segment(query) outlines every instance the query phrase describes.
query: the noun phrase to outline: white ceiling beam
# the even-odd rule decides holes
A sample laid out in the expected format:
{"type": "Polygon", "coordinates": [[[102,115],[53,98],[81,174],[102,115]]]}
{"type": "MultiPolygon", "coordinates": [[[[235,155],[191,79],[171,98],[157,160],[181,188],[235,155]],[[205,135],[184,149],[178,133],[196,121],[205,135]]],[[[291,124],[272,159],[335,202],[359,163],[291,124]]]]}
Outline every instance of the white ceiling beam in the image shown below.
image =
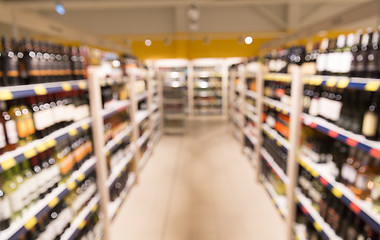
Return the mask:
{"type": "Polygon", "coordinates": [[[67,26],[63,24],[29,11],[20,9],[15,9],[7,4],[3,3],[0,3],[0,22],[12,26],[14,18],[17,20],[17,26],[24,29],[41,34],[50,35],[50,36],[59,37],[72,41],[77,41],[82,43],[105,48],[111,50],[115,51],[126,52],[127,48],[109,41],[103,40],[99,36],[95,36],[73,28],[67,26]]]}
{"type": "MultiPolygon", "coordinates": [[[[135,1],[128,0],[126,1],[117,0],[101,1],[84,0],[76,1],[72,0],[62,2],[67,10],[74,9],[78,10],[111,9],[130,8],[128,9],[139,8],[169,7],[178,6],[187,6],[191,3],[200,6],[242,6],[265,5],[281,4],[293,2],[295,0],[225,0],[221,1],[209,0],[196,0],[192,1],[170,0],[157,0],[135,1]]],[[[40,1],[13,1],[7,2],[14,6],[31,9],[39,10],[54,9],[54,1],[40,1]]],[[[349,2],[364,3],[372,0],[296,0],[297,3],[326,3],[337,2],[343,4],[349,2]]]]}
{"type": "Polygon", "coordinates": [[[300,5],[301,4],[292,2],[287,5],[287,26],[288,30],[294,30],[298,28],[299,26],[300,15],[301,11],[300,9],[300,5]]]}
{"type": "Polygon", "coordinates": [[[284,36],[278,39],[268,42],[264,44],[260,47],[262,50],[266,49],[275,48],[290,42],[294,40],[301,39],[307,37],[312,36],[320,31],[333,29],[333,28],[343,24],[347,24],[351,22],[359,21],[378,14],[378,10],[380,6],[380,2],[378,0],[374,0],[363,4],[359,7],[355,6],[337,15],[334,15],[326,18],[320,19],[320,21],[311,24],[300,28],[295,32],[284,36]]]}
{"type": "Polygon", "coordinates": [[[285,20],[280,17],[271,11],[266,8],[267,7],[261,6],[257,6],[253,8],[254,10],[263,16],[268,20],[275,24],[280,29],[285,30],[287,27],[285,20]]]}

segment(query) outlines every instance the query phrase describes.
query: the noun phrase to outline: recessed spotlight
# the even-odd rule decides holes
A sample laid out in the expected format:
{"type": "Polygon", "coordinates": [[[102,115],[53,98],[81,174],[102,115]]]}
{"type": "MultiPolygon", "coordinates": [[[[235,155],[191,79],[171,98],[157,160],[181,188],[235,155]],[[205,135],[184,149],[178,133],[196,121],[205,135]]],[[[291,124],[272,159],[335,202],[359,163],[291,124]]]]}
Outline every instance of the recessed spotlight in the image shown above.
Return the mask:
{"type": "Polygon", "coordinates": [[[244,39],[246,40],[244,40],[247,45],[251,44],[253,41],[252,37],[249,36],[244,39]]]}
{"type": "Polygon", "coordinates": [[[146,39],[145,42],[146,47],[147,46],[151,46],[152,43],[150,39],[146,39]]]}
{"type": "Polygon", "coordinates": [[[55,6],[55,10],[58,14],[63,15],[65,14],[65,10],[64,6],[60,3],[57,3],[55,6]]]}

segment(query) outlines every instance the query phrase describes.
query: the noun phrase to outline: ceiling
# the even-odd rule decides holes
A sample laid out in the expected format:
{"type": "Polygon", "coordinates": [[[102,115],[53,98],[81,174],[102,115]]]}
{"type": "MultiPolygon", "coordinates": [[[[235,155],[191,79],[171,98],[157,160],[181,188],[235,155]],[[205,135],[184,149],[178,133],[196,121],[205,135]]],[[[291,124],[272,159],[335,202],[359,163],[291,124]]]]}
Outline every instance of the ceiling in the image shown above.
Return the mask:
{"type": "Polygon", "coordinates": [[[337,29],[353,29],[379,25],[380,10],[379,1],[375,0],[135,0],[60,0],[66,9],[66,14],[62,16],[57,14],[54,10],[55,0],[2,0],[0,4],[0,34],[17,35],[36,35],[53,36],[121,51],[129,51],[131,41],[140,41],[148,37],[154,39],[201,39],[206,36],[220,39],[237,38],[242,35],[251,34],[257,38],[270,39],[285,39],[289,42],[291,36],[295,36],[299,31],[311,30],[315,33],[322,30],[337,29]],[[195,4],[200,10],[200,16],[197,31],[191,31],[189,27],[190,21],[187,12],[191,4],[195,4]],[[356,14],[347,14],[354,10],[356,14]],[[336,19],[343,16],[342,20],[336,19]]]}

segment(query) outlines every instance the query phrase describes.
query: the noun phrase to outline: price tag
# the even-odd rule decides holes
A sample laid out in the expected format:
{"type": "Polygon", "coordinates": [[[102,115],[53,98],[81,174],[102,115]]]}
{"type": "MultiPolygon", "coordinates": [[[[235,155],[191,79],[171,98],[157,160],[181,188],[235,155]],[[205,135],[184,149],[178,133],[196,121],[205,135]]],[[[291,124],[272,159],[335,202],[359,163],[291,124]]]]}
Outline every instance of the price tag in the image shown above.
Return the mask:
{"type": "Polygon", "coordinates": [[[3,100],[4,101],[13,99],[13,93],[12,95],[11,91],[7,90],[1,90],[0,93],[0,100],[3,100]]]}
{"type": "Polygon", "coordinates": [[[379,81],[369,81],[365,86],[365,90],[368,91],[377,91],[379,89],[380,83],[379,81]]]}
{"type": "Polygon", "coordinates": [[[67,188],[70,192],[71,191],[76,187],[76,182],[74,181],[70,183],[67,188]]]}
{"type": "Polygon", "coordinates": [[[74,136],[77,135],[78,132],[76,128],[74,129],[73,129],[68,132],[70,136],[74,136]]]}
{"type": "Polygon", "coordinates": [[[341,198],[343,194],[337,189],[334,187],[332,188],[332,192],[337,198],[341,198]]]}
{"type": "Polygon", "coordinates": [[[84,220],[79,224],[78,229],[83,229],[85,227],[86,223],[86,221],[84,220]]]}
{"type": "Polygon", "coordinates": [[[36,150],[32,148],[33,149],[30,149],[24,152],[24,155],[26,159],[29,159],[33,157],[37,154],[36,150]]]}
{"type": "Polygon", "coordinates": [[[338,80],[334,77],[329,78],[326,82],[326,86],[330,87],[334,87],[336,85],[337,81],[338,80]]]}
{"type": "Polygon", "coordinates": [[[343,78],[339,80],[337,84],[337,87],[340,88],[345,88],[349,85],[349,81],[350,82],[348,78],[343,78]]]}
{"type": "Polygon", "coordinates": [[[89,124],[87,123],[83,125],[82,124],[82,129],[85,130],[87,130],[89,128],[89,124]]]}
{"type": "Polygon", "coordinates": [[[87,87],[87,85],[86,81],[81,80],[81,81],[78,82],[78,87],[83,90],[84,89],[88,88],[87,87]]]}
{"type": "Polygon", "coordinates": [[[322,230],[321,226],[316,222],[313,223],[313,224],[315,228],[318,232],[321,232],[322,230]]]}
{"type": "Polygon", "coordinates": [[[72,86],[68,83],[63,83],[62,85],[62,89],[65,91],[71,91],[72,90],[72,86]]]}
{"type": "Polygon", "coordinates": [[[49,141],[45,143],[48,149],[49,148],[50,148],[56,145],[56,140],[54,139],[53,139],[49,140],[49,141]]]}
{"type": "Polygon", "coordinates": [[[36,224],[37,223],[37,219],[36,217],[32,217],[24,226],[28,231],[32,229],[36,224]]]}
{"type": "Polygon", "coordinates": [[[83,172],[82,175],[81,173],[77,179],[78,182],[82,182],[85,178],[85,174],[83,172]]]}
{"type": "Polygon", "coordinates": [[[48,205],[51,209],[55,207],[58,203],[59,202],[59,198],[57,197],[56,197],[48,203],[48,205]]]}
{"type": "Polygon", "coordinates": [[[41,85],[37,85],[34,89],[35,93],[38,95],[46,95],[47,93],[47,88],[46,90],[45,86],[41,85]]]}
{"type": "Polygon", "coordinates": [[[41,144],[36,147],[38,152],[41,153],[45,151],[46,151],[47,147],[45,142],[44,144],[41,144]]]}
{"type": "Polygon", "coordinates": [[[14,158],[9,158],[11,159],[8,159],[4,161],[1,164],[1,168],[2,166],[3,171],[5,171],[11,168],[17,164],[17,163],[14,158]]]}

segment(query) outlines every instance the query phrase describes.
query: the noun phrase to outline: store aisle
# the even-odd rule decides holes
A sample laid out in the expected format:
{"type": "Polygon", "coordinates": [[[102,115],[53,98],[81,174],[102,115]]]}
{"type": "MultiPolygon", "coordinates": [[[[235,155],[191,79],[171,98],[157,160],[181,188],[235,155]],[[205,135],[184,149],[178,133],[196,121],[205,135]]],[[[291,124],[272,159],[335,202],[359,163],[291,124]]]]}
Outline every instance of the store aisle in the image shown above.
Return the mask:
{"type": "Polygon", "coordinates": [[[227,122],[215,121],[197,121],[191,123],[189,134],[182,136],[163,136],[154,151],[141,176],[139,183],[132,191],[114,221],[111,230],[113,240],[249,240],[257,239],[262,240],[282,240],[285,232],[285,224],[275,209],[269,197],[261,185],[254,181],[254,172],[247,159],[242,153],[241,148],[229,130],[227,122]]]}

